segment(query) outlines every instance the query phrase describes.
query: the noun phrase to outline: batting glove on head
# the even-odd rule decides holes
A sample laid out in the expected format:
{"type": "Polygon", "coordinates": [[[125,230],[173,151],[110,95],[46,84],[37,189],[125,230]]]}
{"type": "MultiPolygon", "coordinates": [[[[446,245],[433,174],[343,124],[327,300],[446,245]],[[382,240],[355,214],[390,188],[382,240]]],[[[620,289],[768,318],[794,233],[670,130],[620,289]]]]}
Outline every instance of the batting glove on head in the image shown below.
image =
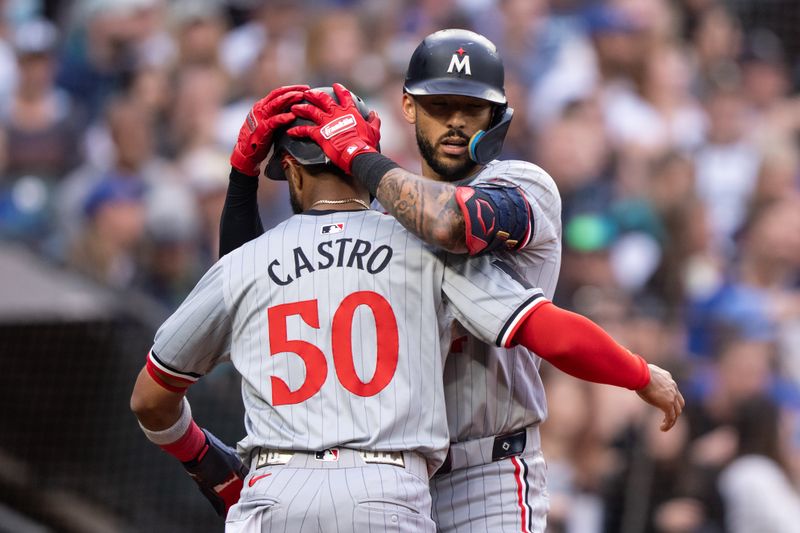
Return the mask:
{"type": "Polygon", "coordinates": [[[211,503],[218,515],[225,517],[231,506],[238,502],[244,479],[248,473],[248,469],[242,462],[234,450],[222,442],[206,429],[201,429],[206,437],[206,441],[195,459],[182,463],[186,470],[197,484],[201,492],[211,503]]]}
{"type": "Polygon", "coordinates": [[[258,176],[260,171],[259,166],[269,153],[275,131],[280,128],[289,124],[295,119],[295,115],[289,111],[290,106],[302,100],[304,96],[304,91],[310,88],[306,85],[294,85],[281,87],[270,92],[267,96],[255,103],[249,112],[240,130],[236,145],[233,150],[230,160],[232,166],[241,173],[250,176],[258,176]]]}
{"type": "Polygon", "coordinates": [[[289,136],[310,138],[320,146],[332,163],[350,175],[352,162],[357,155],[372,152],[378,153],[377,147],[380,140],[380,118],[372,110],[366,119],[362,116],[354,102],[349,90],[340,84],[336,83],[332,86],[338,102],[324,92],[306,91],[304,98],[309,103],[292,105],[291,111],[298,117],[310,120],[316,125],[301,125],[290,128],[287,132],[289,136]]]}

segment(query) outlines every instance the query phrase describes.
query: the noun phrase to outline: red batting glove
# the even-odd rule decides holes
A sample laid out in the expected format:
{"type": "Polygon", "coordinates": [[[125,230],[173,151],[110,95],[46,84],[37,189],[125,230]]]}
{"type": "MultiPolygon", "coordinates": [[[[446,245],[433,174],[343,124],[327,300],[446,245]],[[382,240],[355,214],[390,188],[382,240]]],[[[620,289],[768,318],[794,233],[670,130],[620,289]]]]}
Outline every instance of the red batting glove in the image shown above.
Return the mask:
{"type": "Polygon", "coordinates": [[[272,91],[265,97],[254,104],[240,130],[237,143],[233,150],[230,160],[232,166],[243,174],[251,176],[258,176],[260,172],[260,165],[267,156],[270,150],[275,130],[290,123],[295,119],[295,115],[287,111],[291,105],[302,100],[304,96],[303,92],[309,88],[306,84],[281,87],[272,91]]]}
{"type": "Polygon", "coordinates": [[[310,138],[318,144],[334,164],[349,174],[353,158],[357,155],[370,152],[376,152],[380,137],[380,120],[374,111],[370,112],[369,117],[364,119],[357,108],[349,91],[343,85],[336,83],[332,86],[339,103],[323,92],[307,91],[304,97],[309,103],[293,105],[291,109],[295,116],[312,120],[317,125],[303,125],[290,128],[287,132],[290,136],[310,138]]]}

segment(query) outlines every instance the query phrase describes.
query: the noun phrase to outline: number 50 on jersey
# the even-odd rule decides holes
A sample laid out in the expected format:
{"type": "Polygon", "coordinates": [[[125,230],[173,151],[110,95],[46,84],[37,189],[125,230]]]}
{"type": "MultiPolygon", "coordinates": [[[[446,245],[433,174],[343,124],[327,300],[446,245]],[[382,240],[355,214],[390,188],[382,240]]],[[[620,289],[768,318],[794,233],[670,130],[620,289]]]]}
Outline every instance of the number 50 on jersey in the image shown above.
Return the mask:
{"type": "MultiPolygon", "coordinates": [[[[395,315],[388,301],[380,295],[371,291],[359,291],[345,297],[334,313],[331,330],[332,359],[338,381],[348,391],[358,396],[367,397],[376,395],[390,383],[397,368],[399,347],[398,328],[395,315]],[[375,321],[377,344],[377,356],[374,374],[369,381],[363,382],[356,372],[352,348],[352,324],[357,307],[366,305],[372,313],[375,321]]],[[[306,377],[300,387],[292,391],[283,379],[271,375],[272,406],[303,403],[320,391],[328,376],[328,364],[326,356],[316,345],[303,340],[289,339],[287,332],[287,317],[297,315],[310,327],[320,329],[318,302],[314,299],[282,304],[268,308],[270,356],[292,353],[300,357],[304,364],[306,377]]]]}

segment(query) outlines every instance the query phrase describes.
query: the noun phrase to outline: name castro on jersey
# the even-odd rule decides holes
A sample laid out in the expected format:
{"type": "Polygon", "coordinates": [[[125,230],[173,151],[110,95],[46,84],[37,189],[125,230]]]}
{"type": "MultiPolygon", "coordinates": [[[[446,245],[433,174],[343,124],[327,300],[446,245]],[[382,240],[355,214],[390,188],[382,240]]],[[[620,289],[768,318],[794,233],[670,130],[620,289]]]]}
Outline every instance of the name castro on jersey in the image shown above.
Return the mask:
{"type": "Polygon", "coordinates": [[[334,240],[318,243],[316,251],[321,258],[315,266],[308,258],[309,254],[303,251],[302,247],[293,248],[293,266],[284,267],[277,258],[268,265],[268,273],[273,282],[284,287],[302,276],[304,272],[312,272],[333,267],[345,267],[365,270],[371,274],[379,273],[387,267],[393,254],[393,249],[385,244],[372,249],[372,244],[366,240],[347,238],[342,238],[334,240]]]}

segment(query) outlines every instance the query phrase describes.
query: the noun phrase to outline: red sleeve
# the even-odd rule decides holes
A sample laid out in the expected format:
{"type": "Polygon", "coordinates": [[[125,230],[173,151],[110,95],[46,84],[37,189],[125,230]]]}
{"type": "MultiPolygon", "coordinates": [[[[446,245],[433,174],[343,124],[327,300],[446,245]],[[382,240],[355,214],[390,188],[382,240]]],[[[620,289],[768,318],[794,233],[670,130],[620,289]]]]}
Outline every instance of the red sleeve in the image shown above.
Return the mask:
{"type": "Polygon", "coordinates": [[[523,322],[512,339],[515,343],[524,346],[566,373],[587,381],[624,387],[634,390],[641,389],[649,383],[650,375],[646,361],[618,344],[600,327],[585,317],[560,308],[547,301],[534,309],[523,322]]]}

